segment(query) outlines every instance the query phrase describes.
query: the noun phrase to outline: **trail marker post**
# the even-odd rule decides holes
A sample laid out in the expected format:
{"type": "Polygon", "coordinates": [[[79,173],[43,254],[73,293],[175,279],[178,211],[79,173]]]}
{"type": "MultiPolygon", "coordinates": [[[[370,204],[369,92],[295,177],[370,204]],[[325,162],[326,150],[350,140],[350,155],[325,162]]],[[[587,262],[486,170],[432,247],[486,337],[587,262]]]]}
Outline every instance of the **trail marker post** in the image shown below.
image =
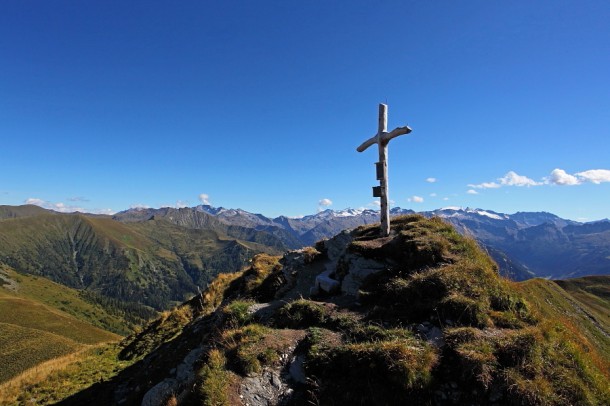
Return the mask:
{"type": "Polygon", "coordinates": [[[387,133],[387,104],[379,104],[378,133],[360,145],[357,149],[358,152],[362,152],[372,145],[377,143],[379,151],[379,162],[376,162],[376,172],[377,178],[380,182],[380,186],[373,187],[373,197],[380,197],[381,205],[380,218],[381,216],[381,234],[384,236],[389,236],[390,230],[390,224],[388,199],[388,166],[387,162],[388,148],[389,141],[397,136],[409,134],[412,130],[409,126],[399,127],[387,133]]]}

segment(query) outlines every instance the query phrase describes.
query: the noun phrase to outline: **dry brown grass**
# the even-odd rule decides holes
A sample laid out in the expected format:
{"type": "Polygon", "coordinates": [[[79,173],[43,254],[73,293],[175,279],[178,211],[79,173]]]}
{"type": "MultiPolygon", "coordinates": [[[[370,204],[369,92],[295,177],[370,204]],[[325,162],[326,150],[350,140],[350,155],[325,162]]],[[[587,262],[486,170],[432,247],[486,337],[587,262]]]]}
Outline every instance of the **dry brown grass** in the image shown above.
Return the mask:
{"type": "Polygon", "coordinates": [[[0,405],[11,405],[16,403],[19,396],[23,391],[24,388],[43,381],[51,374],[63,369],[69,365],[81,360],[84,353],[94,348],[107,345],[105,343],[92,346],[84,346],[79,350],[73,353],[60,357],[55,358],[39,364],[25,371],[6,382],[0,384],[0,405]]]}
{"type": "Polygon", "coordinates": [[[165,402],[165,406],[178,406],[178,401],[175,395],[173,395],[165,402]]]}
{"type": "Polygon", "coordinates": [[[210,312],[215,310],[222,302],[225,297],[225,292],[232,282],[236,280],[242,276],[245,273],[243,272],[219,274],[203,293],[202,296],[202,303],[204,307],[204,312],[210,312]]]}

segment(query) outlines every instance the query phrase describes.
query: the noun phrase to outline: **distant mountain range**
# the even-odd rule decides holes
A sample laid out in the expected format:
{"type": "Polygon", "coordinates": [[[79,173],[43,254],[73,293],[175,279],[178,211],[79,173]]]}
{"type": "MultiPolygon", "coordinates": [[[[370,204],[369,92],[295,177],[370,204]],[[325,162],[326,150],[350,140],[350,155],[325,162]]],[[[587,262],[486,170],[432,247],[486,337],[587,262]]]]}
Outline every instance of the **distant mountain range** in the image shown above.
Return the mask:
{"type": "MultiPolygon", "coordinates": [[[[476,239],[498,263],[503,274],[515,280],[522,280],[537,276],[559,279],[589,275],[610,274],[610,220],[587,223],[582,223],[561,218],[548,212],[519,212],[511,215],[487,210],[455,207],[447,207],[432,211],[420,212],[425,217],[439,217],[455,226],[458,231],[476,239]]],[[[315,214],[297,218],[282,216],[272,218],[238,209],[215,208],[206,204],[191,208],[179,209],[186,214],[170,219],[167,213],[173,209],[131,209],[117,214],[114,218],[121,221],[150,218],[160,216],[183,226],[194,227],[203,226],[197,219],[203,212],[229,227],[240,227],[264,232],[279,239],[286,248],[296,248],[313,245],[316,241],[331,237],[343,230],[379,222],[379,211],[368,209],[325,210],[315,214]]],[[[411,214],[415,211],[398,208],[391,209],[391,216],[411,214]]]]}
{"type": "MultiPolygon", "coordinates": [[[[0,206],[0,262],[21,273],[44,276],[70,287],[89,292],[92,297],[117,299],[129,305],[145,305],[158,310],[166,308],[189,297],[219,273],[238,271],[258,252],[279,253],[291,249],[314,245],[317,241],[332,237],[343,230],[378,222],[379,211],[366,209],[326,210],[313,215],[296,218],[283,216],[272,218],[238,209],[214,208],[206,204],[190,208],[131,209],[109,216],[76,213],[62,214],[34,206],[0,206]]],[[[536,276],[560,279],[588,275],[610,274],[610,221],[583,223],[562,219],[550,213],[528,213],[504,214],[486,210],[450,207],[421,213],[425,217],[439,217],[452,224],[460,233],[474,237],[499,265],[501,273],[515,280],[523,280],[536,276]]],[[[391,216],[411,214],[412,210],[393,208],[391,216]]],[[[142,315],[146,313],[143,309],[134,312],[142,315]]]]}

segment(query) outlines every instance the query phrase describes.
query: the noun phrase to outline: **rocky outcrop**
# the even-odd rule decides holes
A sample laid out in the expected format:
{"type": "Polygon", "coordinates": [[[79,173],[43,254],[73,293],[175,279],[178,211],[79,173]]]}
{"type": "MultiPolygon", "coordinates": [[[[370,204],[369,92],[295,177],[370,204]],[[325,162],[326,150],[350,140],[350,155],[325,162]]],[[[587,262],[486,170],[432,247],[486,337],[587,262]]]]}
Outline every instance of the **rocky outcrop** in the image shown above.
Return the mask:
{"type": "Polygon", "coordinates": [[[195,381],[196,377],[194,365],[202,355],[203,349],[199,347],[191,351],[176,368],[172,369],[169,374],[174,376],[169,377],[160,382],[147,391],[142,400],[142,406],[161,406],[166,404],[168,398],[178,395],[190,389],[195,381]]]}

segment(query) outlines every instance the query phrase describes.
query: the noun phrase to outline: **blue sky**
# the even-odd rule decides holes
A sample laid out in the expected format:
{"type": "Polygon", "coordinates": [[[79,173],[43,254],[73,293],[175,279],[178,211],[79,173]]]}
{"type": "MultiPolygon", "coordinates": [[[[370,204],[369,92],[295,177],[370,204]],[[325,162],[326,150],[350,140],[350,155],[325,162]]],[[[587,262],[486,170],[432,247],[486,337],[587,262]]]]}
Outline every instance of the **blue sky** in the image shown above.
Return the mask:
{"type": "Polygon", "coordinates": [[[408,124],[414,131],[389,143],[390,196],[394,206],[424,211],[446,206],[478,207],[503,212],[548,211],[570,219],[593,220],[610,217],[610,7],[607,1],[315,1],[179,1],[7,1],[0,2],[0,204],[32,203],[65,211],[113,212],[135,206],[193,206],[205,201],[215,206],[238,208],[271,216],[311,214],[322,208],[375,207],[370,188],[375,185],[376,148],[358,154],[354,148],[376,133],[377,103],[389,104],[389,129],[408,124]]]}

